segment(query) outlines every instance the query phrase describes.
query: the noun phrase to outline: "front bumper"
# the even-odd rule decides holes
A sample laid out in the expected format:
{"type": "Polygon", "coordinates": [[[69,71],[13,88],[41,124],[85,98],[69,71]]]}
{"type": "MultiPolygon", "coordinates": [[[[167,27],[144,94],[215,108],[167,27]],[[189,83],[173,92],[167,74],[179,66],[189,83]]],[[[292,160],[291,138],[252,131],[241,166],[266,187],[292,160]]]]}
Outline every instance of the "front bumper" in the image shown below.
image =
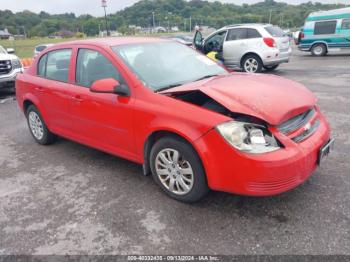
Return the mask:
{"type": "Polygon", "coordinates": [[[3,88],[14,87],[16,78],[18,73],[23,73],[23,68],[17,68],[19,69],[14,69],[8,74],[4,75],[0,75],[0,88],[3,88]]]}
{"type": "Polygon", "coordinates": [[[277,65],[283,63],[288,63],[290,59],[292,52],[291,46],[290,48],[289,46],[288,50],[284,51],[280,51],[277,53],[273,55],[269,55],[269,57],[266,57],[263,62],[264,64],[264,66],[268,66],[277,65]]]}
{"type": "Polygon", "coordinates": [[[321,123],[318,129],[314,134],[304,141],[300,143],[296,143],[287,137],[281,134],[274,134],[278,140],[284,144],[285,148],[269,153],[259,155],[247,154],[236,150],[224,140],[216,130],[212,130],[195,142],[195,146],[201,157],[206,173],[209,187],[214,190],[253,196],[265,196],[278,194],[289,190],[304,182],[312,173],[317,167],[317,163],[318,153],[320,149],[330,138],[330,128],[328,123],[324,117],[320,113],[320,119],[321,123]]]}

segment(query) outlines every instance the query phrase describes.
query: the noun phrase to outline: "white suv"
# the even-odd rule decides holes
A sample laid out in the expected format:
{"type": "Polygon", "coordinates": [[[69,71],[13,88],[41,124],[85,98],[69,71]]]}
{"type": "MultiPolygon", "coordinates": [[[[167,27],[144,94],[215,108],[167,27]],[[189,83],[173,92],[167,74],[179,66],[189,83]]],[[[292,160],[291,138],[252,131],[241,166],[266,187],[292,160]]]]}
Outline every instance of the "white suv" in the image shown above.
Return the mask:
{"type": "Polygon", "coordinates": [[[0,90],[4,88],[12,88],[12,90],[15,86],[15,81],[17,74],[23,72],[23,67],[18,57],[13,54],[14,50],[13,49],[9,49],[5,50],[1,45],[0,48],[0,90]]]}
{"type": "Polygon", "coordinates": [[[194,44],[197,49],[206,54],[212,51],[217,51],[219,59],[223,61],[225,66],[231,69],[238,67],[247,72],[256,73],[260,73],[264,67],[267,70],[275,70],[280,64],[289,62],[292,51],[289,37],[277,26],[269,24],[242,24],[240,25],[233,25],[224,27],[209,35],[207,38],[203,39],[201,32],[197,30],[194,40],[194,44]]]}

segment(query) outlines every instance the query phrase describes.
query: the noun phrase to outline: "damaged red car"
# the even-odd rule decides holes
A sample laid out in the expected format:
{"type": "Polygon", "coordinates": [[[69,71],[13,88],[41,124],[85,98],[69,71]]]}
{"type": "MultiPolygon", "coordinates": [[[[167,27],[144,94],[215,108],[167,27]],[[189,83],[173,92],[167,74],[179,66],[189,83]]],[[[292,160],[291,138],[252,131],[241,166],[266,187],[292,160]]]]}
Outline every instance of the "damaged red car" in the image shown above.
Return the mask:
{"type": "Polygon", "coordinates": [[[210,189],[245,195],[260,196],[274,195],[294,188],[307,179],[328,154],[333,144],[330,134],[330,127],[317,105],[315,96],[301,84],[274,75],[261,75],[229,72],[224,68],[191,48],[175,42],[152,38],[113,38],[76,41],[53,46],[42,52],[29,70],[17,78],[17,100],[26,117],[30,131],[37,142],[44,145],[54,143],[57,135],[141,164],[145,174],[151,173],[157,184],[172,198],[186,202],[199,201],[210,189]]]}

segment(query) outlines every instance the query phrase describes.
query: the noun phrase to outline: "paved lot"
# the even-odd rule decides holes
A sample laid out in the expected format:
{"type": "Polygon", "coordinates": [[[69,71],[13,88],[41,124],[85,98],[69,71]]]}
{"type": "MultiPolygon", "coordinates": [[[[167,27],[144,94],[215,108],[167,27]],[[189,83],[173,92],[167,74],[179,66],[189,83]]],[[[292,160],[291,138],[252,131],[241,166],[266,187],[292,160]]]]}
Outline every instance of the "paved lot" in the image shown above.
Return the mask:
{"type": "Polygon", "coordinates": [[[296,52],[291,63],[281,66],[276,73],[301,82],[314,91],[319,99],[319,104],[330,120],[337,142],[335,150],[323,167],[317,170],[307,182],[293,191],[278,196],[265,198],[252,198],[216,192],[211,192],[208,197],[199,203],[190,205],[180,203],[166,197],[153,182],[151,177],[142,176],[141,167],[132,163],[63,139],[51,146],[45,147],[37,145],[29,134],[24,118],[17,108],[16,102],[11,99],[0,104],[0,254],[129,254],[133,253],[152,254],[339,254],[350,254],[350,112],[350,55],[319,58],[296,52]]]}

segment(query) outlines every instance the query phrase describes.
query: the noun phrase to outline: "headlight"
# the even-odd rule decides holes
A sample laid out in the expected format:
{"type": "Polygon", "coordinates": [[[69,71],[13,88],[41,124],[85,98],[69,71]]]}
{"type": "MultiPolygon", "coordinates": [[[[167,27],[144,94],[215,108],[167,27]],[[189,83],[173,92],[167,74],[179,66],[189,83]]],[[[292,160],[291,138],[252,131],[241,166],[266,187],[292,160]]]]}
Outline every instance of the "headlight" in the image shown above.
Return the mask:
{"type": "Polygon", "coordinates": [[[238,150],[254,154],[258,154],[270,152],[280,149],[279,143],[277,141],[274,137],[264,126],[256,124],[241,122],[231,121],[218,125],[216,128],[225,140],[238,150]]]}
{"type": "Polygon", "coordinates": [[[22,67],[22,65],[20,60],[18,59],[13,59],[15,60],[11,60],[11,62],[13,69],[23,68],[22,67]]]}

